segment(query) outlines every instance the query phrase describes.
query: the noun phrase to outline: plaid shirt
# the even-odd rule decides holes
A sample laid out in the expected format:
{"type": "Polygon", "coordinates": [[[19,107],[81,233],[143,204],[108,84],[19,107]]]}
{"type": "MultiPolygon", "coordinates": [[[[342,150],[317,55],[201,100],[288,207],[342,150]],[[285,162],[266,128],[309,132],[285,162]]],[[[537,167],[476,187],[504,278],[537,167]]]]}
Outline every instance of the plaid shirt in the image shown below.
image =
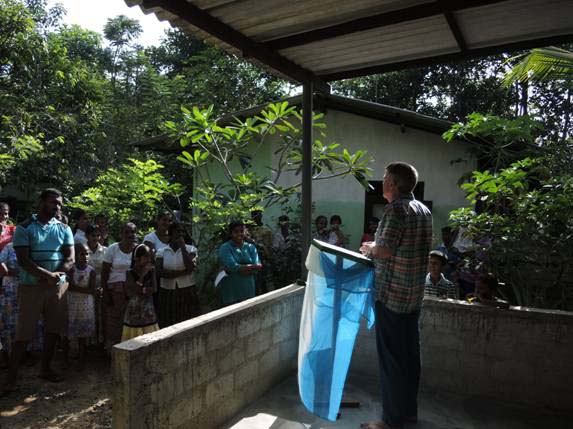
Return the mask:
{"type": "Polygon", "coordinates": [[[423,299],[428,257],[432,242],[432,215],[428,208],[410,194],[402,196],[388,204],[378,227],[375,237],[376,246],[388,248],[393,251],[393,255],[385,259],[374,259],[376,274],[375,284],[378,295],[377,299],[383,302],[389,310],[400,313],[410,313],[419,309],[423,299]]]}

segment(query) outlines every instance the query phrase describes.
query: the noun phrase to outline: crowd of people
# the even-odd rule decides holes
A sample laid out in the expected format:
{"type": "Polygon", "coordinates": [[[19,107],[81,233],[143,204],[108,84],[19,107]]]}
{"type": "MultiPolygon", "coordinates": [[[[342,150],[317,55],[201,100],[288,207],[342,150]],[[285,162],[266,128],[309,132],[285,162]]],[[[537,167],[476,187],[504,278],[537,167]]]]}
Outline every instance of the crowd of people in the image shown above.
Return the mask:
{"type": "MultiPolygon", "coordinates": [[[[5,202],[0,205],[0,366],[9,369],[1,391],[4,395],[15,389],[19,367],[27,359],[32,362],[32,352],[42,352],[42,365],[40,377],[55,383],[64,378],[52,369],[51,363],[56,349],[62,349],[64,367],[70,367],[70,357],[77,358],[77,371],[85,369],[87,349],[99,349],[109,353],[115,344],[192,318],[202,314],[196,281],[197,247],[184,239],[189,236],[184,225],[174,219],[170,211],[161,211],[156,218],[153,231],[139,240],[137,226],[133,221],[120,225],[118,240],[114,242],[105,215],[78,210],[74,214],[71,227],[63,211],[62,193],[55,189],[45,189],[40,195],[37,212],[15,227],[10,221],[10,207],[5,202]]],[[[298,239],[289,227],[289,218],[285,214],[279,217],[278,229],[275,233],[262,224],[262,211],[254,211],[248,226],[242,221],[230,222],[227,238],[218,249],[218,261],[226,276],[218,286],[222,304],[227,305],[244,300],[269,290],[263,272],[273,255],[283,252],[298,239]]]]}
{"type": "Polygon", "coordinates": [[[0,275],[2,286],[0,293],[0,366],[8,369],[1,393],[6,394],[15,389],[19,367],[27,359],[31,359],[30,352],[42,352],[41,378],[57,383],[64,378],[52,368],[51,362],[57,346],[62,349],[65,368],[70,365],[70,349],[75,351],[78,371],[84,370],[86,363],[86,350],[91,346],[110,352],[113,345],[188,319],[200,314],[199,300],[196,289],[195,270],[198,248],[184,241],[185,229],[181,223],[174,222],[169,212],[161,212],[157,217],[154,231],[145,236],[142,243],[138,243],[136,223],[128,222],[120,227],[119,241],[112,243],[105,215],[100,214],[93,216],[82,210],[75,213],[73,229],[68,225],[67,218],[62,212],[62,195],[57,189],[45,189],[40,195],[37,213],[15,227],[10,222],[10,206],[0,202],[0,275]]]}
{"type": "MultiPolygon", "coordinates": [[[[109,354],[115,344],[198,316],[201,312],[196,279],[197,247],[184,239],[189,236],[183,224],[174,220],[171,211],[161,211],[156,218],[154,230],[139,242],[137,225],[130,221],[121,226],[118,241],[112,242],[106,218],[103,214],[92,215],[82,210],[76,211],[71,229],[62,211],[62,195],[57,189],[46,189],[41,193],[37,212],[16,227],[10,223],[10,206],[0,202],[0,276],[2,283],[0,298],[0,366],[9,368],[2,392],[14,390],[19,366],[34,352],[43,351],[40,377],[56,382],[63,378],[50,367],[54,352],[59,345],[63,352],[65,365],[69,366],[70,349],[76,350],[77,370],[83,370],[86,362],[86,350],[91,346],[100,348],[109,354]]],[[[263,224],[263,211],[254,210],[248,224],[241,220],[230,222],[226,238],[217,251],[220,274],[216,282],[223,306],[233,304],[269,291],[268,276],[269,265],[293,243],[300,242],[300,237],[291,230],[289,216],[281,215],[278,219],[278,229],[274,232],[263,224]]],[[[451,227],[442,230],[443,243],[427,255],[425,295],[457,299],[462,298],[502,307],[504,303],[495,298],[498,283],[494,276],[486,272],[468,274],[464,268],[464,244],[459,244],[451,227]]],[[[339,215],[327,216],[316,217],[314,238],[346,248],[349,240],[342,230],[342,220],[339,215]]],[[[377,218],[371,218],[361,241],[362,250],[389,233],[390,228],[377,218]]]]}

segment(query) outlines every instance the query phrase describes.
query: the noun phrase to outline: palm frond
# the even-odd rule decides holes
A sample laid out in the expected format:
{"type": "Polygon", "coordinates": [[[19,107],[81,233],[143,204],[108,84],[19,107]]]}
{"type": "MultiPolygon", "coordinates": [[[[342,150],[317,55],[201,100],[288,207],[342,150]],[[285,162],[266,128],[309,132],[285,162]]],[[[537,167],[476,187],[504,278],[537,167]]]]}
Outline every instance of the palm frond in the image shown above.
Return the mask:
{"type": "MultiPolygon", "coordinates": [[[[508,86],[517,81],[521,82],[563,79],[564,80],[573,81],[573,52],[555,47],[548,47],[546,48],[539,48],[531,50],[504,78],[504,84],[508,86]]],[[[515,57],[507,61],[509,61],[520,57],[515,57]]]]}

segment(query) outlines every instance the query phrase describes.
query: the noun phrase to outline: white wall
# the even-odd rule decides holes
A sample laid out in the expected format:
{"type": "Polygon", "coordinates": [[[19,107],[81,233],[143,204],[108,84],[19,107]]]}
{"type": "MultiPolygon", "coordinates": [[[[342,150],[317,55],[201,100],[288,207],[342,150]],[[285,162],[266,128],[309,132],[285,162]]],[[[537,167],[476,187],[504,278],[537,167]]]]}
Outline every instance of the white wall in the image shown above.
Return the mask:
{"type": "MultiPolygon", "coordinates": [[[[412,164],[418,169],[420,181],[425,182],[424,199],[433,202],[435,240],[439,240],[439,230],[446,224],[448,211],[468,204],[464,194],[457,184],[461,176],[476,169],[476,160],[469,154],[469,144],[459,142],[447,143],[437,134],[392,124],[378,120],[335,110],[328,110],[325,117],[327,127],[327,138],[323,143],[335,141],[352,152],[362,149],[367,151],[375,160],[371,167],[375,170],[369,180],[383,180],[384,166],[393,161],[404,161],[412,164]],[[463,162],[451,163],[458,159],[465,159],[463,162]]],[[[323,214],[329,217],[333,214],[340,214],[343,219],[343,230],[351,235],[351,248],[357,248],[363,229],[365,191],[352,177],[313,182],[313,201],[315,205],[314,217],[323,214]]],[[[290,184],[301,180],[290,176],[284,178],[284,184],[290,184]]],[[[267,215],[267,222],[272,223],[267,215]]]]}

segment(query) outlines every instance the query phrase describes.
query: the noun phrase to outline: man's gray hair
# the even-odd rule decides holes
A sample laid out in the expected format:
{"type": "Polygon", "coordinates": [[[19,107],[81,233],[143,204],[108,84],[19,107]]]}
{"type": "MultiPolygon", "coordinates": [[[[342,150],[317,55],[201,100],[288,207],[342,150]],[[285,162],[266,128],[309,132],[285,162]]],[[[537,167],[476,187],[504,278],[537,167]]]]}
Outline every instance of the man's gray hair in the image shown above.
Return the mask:
{"type": "Polygon", "coordinates": [[[418,181],[418,173],[416,169],[411,165],[407,163],[401,162],[393,162],[386,167],[386,172],[391,175],[400,193],[404,194],[413,192],[414,189],[418,181]]]}

